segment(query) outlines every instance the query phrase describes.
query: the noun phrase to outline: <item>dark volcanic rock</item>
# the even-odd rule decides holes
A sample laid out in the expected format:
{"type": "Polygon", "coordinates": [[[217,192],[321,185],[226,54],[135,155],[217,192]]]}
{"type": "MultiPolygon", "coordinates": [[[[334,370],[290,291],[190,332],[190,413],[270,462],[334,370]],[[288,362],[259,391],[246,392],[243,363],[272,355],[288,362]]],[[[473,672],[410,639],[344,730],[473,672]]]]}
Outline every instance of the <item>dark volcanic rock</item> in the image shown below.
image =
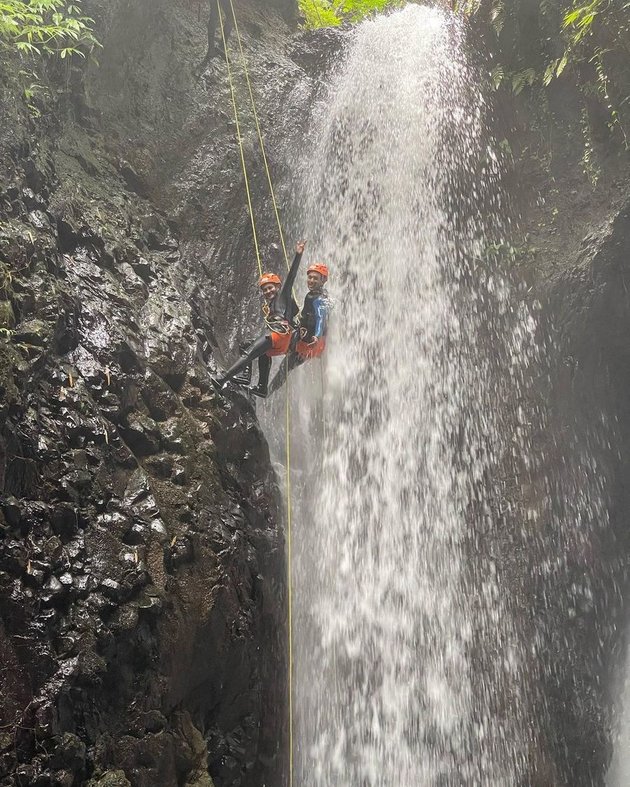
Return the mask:
{"type": "MultiPolygon", "coordinates": [[[[247,261],[246,287],[250,286],[246,224],[226,227],[221,217],[232,208],[233,130],[226,120],[225,66],[214,62],[202,81],[193,74],[205,51],[205,18],[195,3],[160,0],[86,1],[85,10],[96,17],[104,47],[100,66],[73,64],[74,96],[57,100],[54,82],[41,120],[29,118],[11,82],[0,98],[3,122],[0,143],[0,461],[0,784],[136,787],[174,785],[229,787],[281,783],[284,717],[284,558],[277,485],[251,404],[239,395],[223,399],[214,393],[206,364],[216,367],[214,318],[224,321],[228,315],[212,311],[220,269],[209,260],[218,238],[229,248],[232,230],[241,239],[232,250],[247,261]],[[189,187],[195,149],[211,127],[217,157],[210,158],[190,195],[213,191],[212,207],[174,206],[189,187]],[[200,262],[200,238],[185,227],[212,227],[200,262]]],[[[256,58],[279,70],[273,47],[282,50],[278,10],[290,19],[290,2],[264,3],[238,3],[247,44],[256,39],[256,58]]],[[[276,77],[274,107],[298,68],[281,54],[290,69],[288,83],[276,77]]],[[[4,75],[14,65],[0,62],[4,75]]]]}
{"type": "Polygon", "coordinates": [[[612,749],[613,694],[627,614],[630,500],[628,493],[630,433],[630,358],[627,337],[630,326],[630,304],[626,282],[630,257],[630,174],[627,152],[616,149],[614,140],[591,152],[600,172],[594,181],[584,170],[581,145],[571,142],[580,138],[580,95],[565,84],[551,87],[562,94],[556,109],[532,122],[538,95],[516,101],[509,141],[517,155],[518,186],[513,189],[521,205],[521,233],[514,242],[519,272],[527,282],[522,295],[535,303],[540,345],[546,348],[531,370],[528,405],[532,416],[531,466],[519,469],[521,487],[518,494],[537,515],[532,526],[520,526],[521,536],[505,538],[504,564],[509,567],[514,611],[527,644],[537,641],[528,667],[536,743],[531,746],[533,783],[586,787],[604,783],[612,749]],[[533,133],[543,134],[545,142],[533,142],[533,133]]]}

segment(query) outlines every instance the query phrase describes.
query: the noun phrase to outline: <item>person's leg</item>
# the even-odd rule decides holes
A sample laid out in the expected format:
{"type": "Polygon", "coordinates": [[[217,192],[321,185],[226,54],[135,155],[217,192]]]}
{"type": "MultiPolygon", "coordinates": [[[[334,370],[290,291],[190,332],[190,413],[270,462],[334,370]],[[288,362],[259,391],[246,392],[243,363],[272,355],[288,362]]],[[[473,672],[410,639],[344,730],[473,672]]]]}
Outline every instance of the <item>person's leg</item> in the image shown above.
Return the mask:
{"type": "MultiPolygon", "coordinates": [[[[252,371],[252,365],[250,362],[233,380],[240,385],[247,386],[251,385],[252,371]]],[[[242,357],[245,357],[253,342],[249,340],[240,344],[239,345],[239,351],[242,357]]]]}
{"type": "Polygon", "coordinates": [[[281,366],[271,383],[269,387],[269,394],[273,393],[285,384],[288,374],[295,368],[305,362],[295,351],[288,354],[287,359],[281,366]]]}
{"type": "Polygon", "coordinates": [[[222,387],[227,382],[237,375],[250,364],[255,359],[263,355],[272,348],[272,340],[270,335],[263,335],[254,341],[250,346],[246,354],[244,355],[222,375],[216,378],[215,382],[218,387],[222,387]]]}
{"type": "Polygon", "coordinates": [[[215,55],[215,37],[217,28],[219,24],[219,10],[217,0],[210,0],[209,16],[207,32],[208,38],[208,50],[206,58],[208,60],[215,55]]]}
{"type": "MultiPolygon", "coordinates": [[[[194,73],[199,77],[210,61],[217,53],[215,45],[215,35],[219,20],[218,11],[217,0],[209,0],[209,15],[207,29],[208,46],[206,54],[204,58],[196,68],[194,73]]],[[[223,48],[221,45],[221,52],[223,48]]]]}
{"type": "Polygon", "coordinates": [[[225,38],[226,44],[228,41],[234,26],[234,20],[232,6],[229,0],[222,0],[223,22],[225,38]]]}
{"type": "Polygon", "coordinates": [[[271,357],[266,354],[262,354],[258,359],[259,376],[258,380],[258,384],[250,389],[250,392],[255,395],[263,398],[267,396],[269,377],[271,369],[272,361],[271,357]]]}

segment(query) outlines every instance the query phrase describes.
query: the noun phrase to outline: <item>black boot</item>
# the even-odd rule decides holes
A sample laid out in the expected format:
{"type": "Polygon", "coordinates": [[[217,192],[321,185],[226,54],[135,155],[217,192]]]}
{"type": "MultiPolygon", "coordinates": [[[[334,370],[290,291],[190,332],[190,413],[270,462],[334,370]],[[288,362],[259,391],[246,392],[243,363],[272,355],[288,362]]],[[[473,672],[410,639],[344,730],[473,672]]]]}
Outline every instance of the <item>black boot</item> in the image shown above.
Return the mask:
{"type": "MultiPolygon", "coordinates": [[[[222,389],[226,383],[242,375],[254,359],[264,356],[268,350],[272,348],[272,342],[271,337],[267,335],[263,335],[256,340],[250,345],[247,353],[239,358],[239,360],[220,376],[214,379],[213,383],[218,390],[222,389]]],[[[267,358],[270,366],[271,359],[267,358]]]]}
{"type": "Polygon", "coordinates": [[[220,376],[216,377],[211,375],[210,379],[213,385],[217,391],[221,392],[226,386],[227,380],[224,376],[220,376]]]}
{"type": "Polygon", "coordinates": [[[248,388],[249,393],[257,397],[266,398],[268,394],[267,386],[261,386],[260,383],[256,386],[248,388]]]}
{"type": "MultiPolygon", "coordinates": [[[[252,373],[252,365],[250,361],[237,375],[232,378],[235,383],[244,387],[248,387],[251,383],[252,373]]],[[[239,345],[239,350],[242,358],[246,357],[249,349],[253,343],[250,340],[239,345]]]]}
{"type": "Polygon", "coordinates": [[[268,355],[264,354],[258,358],[258,365],[259,373],[257,386],[251,387],[249,388],[249,392],[255,396],[262,398],[266,397],[268,393],[268,385],[272,361],[268,355]]]}

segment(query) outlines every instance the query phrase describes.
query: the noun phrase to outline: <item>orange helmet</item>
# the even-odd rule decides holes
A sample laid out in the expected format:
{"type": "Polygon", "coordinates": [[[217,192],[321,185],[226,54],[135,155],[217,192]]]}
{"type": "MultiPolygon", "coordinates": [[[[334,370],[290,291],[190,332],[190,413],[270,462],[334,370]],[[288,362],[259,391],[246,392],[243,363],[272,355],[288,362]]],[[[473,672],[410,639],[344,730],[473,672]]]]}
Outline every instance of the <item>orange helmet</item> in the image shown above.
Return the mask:
{"type": "Polygon", "coordinates": [[[327,266],[322,263],[317,263],[309,266],[306,273],[315,272],[320,274],[323,278],[327,279],[329,275],[329,271],[327,266]]]}
{"type": "Polygon", "coordinates": [[[260,288],[267,284],[274,284],[280,286],[281,284],[281,280],[279,276],[273,273],[268,272],[263,274],[260,278],[258,284],[260,288]]]}

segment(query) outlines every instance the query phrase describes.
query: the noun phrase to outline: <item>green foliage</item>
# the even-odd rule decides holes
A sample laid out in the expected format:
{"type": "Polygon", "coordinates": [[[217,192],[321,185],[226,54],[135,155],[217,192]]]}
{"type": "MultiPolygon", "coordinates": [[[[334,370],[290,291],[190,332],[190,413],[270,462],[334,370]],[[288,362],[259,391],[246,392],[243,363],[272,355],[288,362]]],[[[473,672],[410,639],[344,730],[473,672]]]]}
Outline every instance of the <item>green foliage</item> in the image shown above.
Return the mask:
{"type": "Polygon", "coordinates": [[[604,0],[592,0],[592,2],[588,5],[572,9],[565,14],[563,22],[563,28],[571,30],[572,43],[577,44],[591,32],[593,24],[596,18],[601,12],[605,10],[605,4],[604,0]]]}
{"type": "MultiPolygon", "coordinates": [[[[626,0],[591,0],[585,3],[581,0],[524,0],[513,0],[506,6],[506,0],[457,0],[455,10],[466,15],[484,18],[496,33],[501,61],[500,84],[511,84],[514,92],[520,92],[525,86],[548,85],[563,74],[568,67],[574,66],[583,60],[591,61],[608,52],[630,52],[630,2],[626,0]]],[[[495,84],[500,73],[495,69],[495,84]]]]}
{"type": "Polygon", "coordinates": [[[526,92],[532,93],[533,105],[546,105],[553,93],[549,92],[556,80],[563,79],[571,86],[565,95],[572,96],[574,109],[580,112],[582,167],[591,182],[596,183],[599,177],[598,144],[609,137],[617,139],[626,150],[630,150],[630,0],[456,0],[455,11],[476,18],[476,22],[487,30],[495,60],[490,76],[494,89],[506,89],[515,94],[526,92]]]}
{"type": "Polygon", "coordinates": [[[0,0],[0,42],[7,46],[14,47],[22,53],[39,55],[46,54],[54,54],[63,59],[69,56],[77,54],[83,57],[98,44],[93,34],[92,26],[93,20],[81,14],[80,6],[71,0],[0,0]]]}
{"type": "Polygon", "coordinates": [[[308,29],[341,25],[344,21],[357,22],[366,17],[392,7],[397,7],[404,4],[404,0],[298,0],[300,10],[305,20],[305,25],[308,29]]]}
{"type": "Polygon", "coordinates": [[[531,68],[527,68],[511,74],[511,86],[513,93],[517,95],[520,94],[525,87],[530,87],[536,83],[537,75],[535,69],[531,68]]]}
{"type": "Polygon", "coordinates": [[[305,27],[312,29],[336,26],[340,25],[342,21],[341,17],[337,15],[332,4],[326,0],[298,0],[298,4],[305,21],[305,27]]]}
{"type": "Polygon", "coordinates": [[[35,102],[41,100],[49,95],[49,89],[40,82],[40,77],[34,71],[20,70],[17,75],[18,81],[22,92],[22,96],[30,113],[34,117],[41,117],[41,112],[35,102]]]}

